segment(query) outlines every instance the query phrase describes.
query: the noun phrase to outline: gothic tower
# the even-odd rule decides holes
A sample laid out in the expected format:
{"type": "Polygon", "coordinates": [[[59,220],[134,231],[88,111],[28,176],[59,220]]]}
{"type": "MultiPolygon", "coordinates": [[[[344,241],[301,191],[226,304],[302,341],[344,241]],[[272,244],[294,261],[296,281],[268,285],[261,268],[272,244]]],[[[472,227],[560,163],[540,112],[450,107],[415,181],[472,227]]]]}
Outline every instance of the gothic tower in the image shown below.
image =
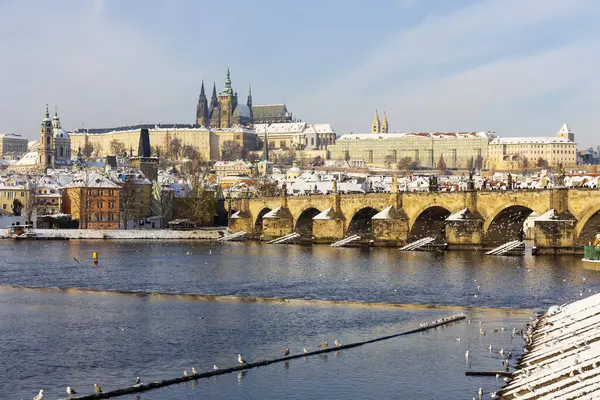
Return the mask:
{"type": "Polygon", "coordinates": [[[384,133],[388,133],[388,124],[386,112],[384,110],[383,122],[382,120],[381,128],[381,132],[384,133]]]}
{"type": "Polygon", "coordinates": [[[220,124],[219,128],[230,128],[232,125],[232,120],[233,112],[237,104],[237,96],[234,92],[231,85],[231,81],[229,67],[227,71],[225,83],[225,87],[223,89],[219,94],[218,99],[218,106],[220,117],[220,124]]]}
{"type": "Polygon", "coordinates": [[[53,123],[50,118],[49,114],[48,105],[46,105],[46,109],[45,113],[44,118],[41,125],[40,132],[40,138],[38,154],[39,154],[39,165],[45,169],[54,167],[54,156],[53,123]]]}
{"type": "Polygon", "coordinates": [[[376,111],[372,124],[372,133],[380,133],[381,131],[381,124],[377,111],[376,111]]]}
{"type": "Polygon", "coordinates": [[[204,127],[208,126],[209,107],[205,93],[204,84],[202,79],[201,90],[198,101],[197,107],[196,120],[196,124],[204,127]]]}
{"type": "Polygon", "coordinates": [[[251,85],[249,82],[249,88],[247,101],[247,105],[250,109],[251,111],[252,107],[252,98],[251,89],[251,85]]]}

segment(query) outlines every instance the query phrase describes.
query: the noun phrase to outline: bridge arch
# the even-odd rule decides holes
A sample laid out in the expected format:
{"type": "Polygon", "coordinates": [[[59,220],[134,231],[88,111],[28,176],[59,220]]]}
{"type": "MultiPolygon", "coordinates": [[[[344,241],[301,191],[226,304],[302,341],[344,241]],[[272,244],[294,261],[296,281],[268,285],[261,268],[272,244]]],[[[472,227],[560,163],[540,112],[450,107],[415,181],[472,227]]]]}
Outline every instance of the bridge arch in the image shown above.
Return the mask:
{"type": "Polygon", "coordinates": [[[410,226],[408,241],[411,242],[426,237],[433,236],[435,239],[435,243],[445,243],[445,231],[446,219],[453,213],[445,207],[438,205],[432,205],[421,209],[410,226]]]}
{"type": "Polygon", "coordinates": [[[254,233],[258,235],[262,235],[263,229],[263,219],[264,215],[273,210],[269,209],[271,208],[265,207],[261,209],[261,210],[258,214],[255,220],[254,227],[254,233]]]}
{"type": "Polygon", "coordinates": [[[577,224],[575,228],[575,239],[577,244],[582,246],[594,241],[595,235],[600,232],[600,207],[595,207],[585,213],[581,219],[577,224]]]}
{"type": "Polygon", "coordinates": [[[376,215],[379,211],[372,207],[368,206],[360,209],[354,213],[348,225],[347,234],[352,235],[357,234],[361,236],[365,236],[369,237],[373,235],[372,226],[372,217],[376,215]]]}
{"type": "Polygon", "coordinates": [[[486,242],[490,244],[501,244],[513,240],[521,240],[524,234],[524,221],[535,211],[527,205],[517,204],[505,205],[495,211],[484,223],[484,233],[486,242]]]}
{"type": "Polygon", "coordinates": [[[320,210],[314,207],[310,207],[303,210],[298,217],[295,222],[295,226],[294,231],[300,234],[302,240],[311,240],[312,236],[313,218],[321,212],[320,210]]]}

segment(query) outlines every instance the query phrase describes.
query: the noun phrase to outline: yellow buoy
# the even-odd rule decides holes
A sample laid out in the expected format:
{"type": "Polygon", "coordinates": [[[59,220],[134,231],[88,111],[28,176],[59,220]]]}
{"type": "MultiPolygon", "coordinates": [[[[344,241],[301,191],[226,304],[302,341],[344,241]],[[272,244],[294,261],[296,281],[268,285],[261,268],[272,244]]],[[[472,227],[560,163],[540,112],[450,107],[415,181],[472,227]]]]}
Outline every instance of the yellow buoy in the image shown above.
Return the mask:
{"type": "Polygon", "coordinates": [[[97,264],[98,262],[98,254],[97,252],[93,252],[92,257],[93,255],[93,260],[94,264],[97,264]]]}

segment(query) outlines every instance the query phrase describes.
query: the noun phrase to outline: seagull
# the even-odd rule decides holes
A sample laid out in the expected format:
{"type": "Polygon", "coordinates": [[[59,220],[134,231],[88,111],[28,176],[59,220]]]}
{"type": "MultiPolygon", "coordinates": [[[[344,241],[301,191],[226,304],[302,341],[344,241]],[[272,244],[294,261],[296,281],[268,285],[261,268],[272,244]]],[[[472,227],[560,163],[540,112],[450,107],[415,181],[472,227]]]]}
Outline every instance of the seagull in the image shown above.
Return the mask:
{"type": "Polygon", "coordinates": [[[79,264],[80,263],[78,259],[74,257],[73,256],[73,260],[79,264]]]}
{"type": "Polygon", "coordinates": [[[286,347],[284,350],[284,356],[288,356],[290,353],[289,348],[286,347]]]}
{"type": "Polygon", "coordinates": [[[219,370],[218,366],[215,364],[213,366],[213,370],[219,370]]]}
{"type": "Polygon", "coordinates": [[[499,353],[502,357],[504,354],[504,349],[501,349],[499,352],[499,353]]]}
{"type": "Polygon", "coordinates": [[[97,393],[102,393],[102,390],[99,384],[95,383],[94,386],[94,391],[97,393]]]}
{"type": "Polygon", "coordinates": [[[247,363],[246,362],[242,355],[240,354],[238,354],[238,362],[243,365],[247,363]]]}
{"type": "Polygon", "coordinates": [[[465,358],[468,362],[469,358],[469,353],[468,349],[465,353],[465,358]]]}
{"type": "Polygon", "coordinates": [[[66,389],[66,393],[69,395],[76,394],[77,392],[69,386],[67,386],[66,389]]]}
{"type": "Polygon", "coordinates": [[[304,348],[303,347],[303,352],[304,354],[308,354],[309,353],[308,349],[304,348]]]}
{"type": "Polygon", "coordinates": [[[341,343],[337,338],[334,342],[334,343],[336,347],[341,347],[342,345],[341,343]]]}
{"type": "Polygon", "coordinates": [[[212,254],[212,250],[209,250],[209,253],[207,254],[211,255],[212,254]]]}
{"type": "Polygon", "coordinates": [[[141,380],[140,377],[136,377],[135,384],[137,385],[141,384],[141,380]]]}
{"type": "Polygon", "coordinates": [[[191,370],[194,375],[198,374],[198,371],[194,368],[196,367],[192,367],[191,370]]]}
{"type": "Polygon", "coordinates": [[[188,375],[187,369],[186,371],[185,369],[183,373],[184,377],[187,377],[188,375]]]}
{"type": "Polygon", "coordinates": [[[328,342],[326,341],[321,343],[320,343],[319,347],[321,347],[323,349],[327,348],[328,344],[328,342]]]}
{"type": "Polygon", "coordinates": [[[42,400],[44,396],[43,393],[43,389],[40,389],[39,393],[32,399],[35,400],[42,400]]]}
{"type": "Polygon", "coordinates": [[[491,353],[493,348],[492,344],[491,343],[488,347],[488,349],[491,353]]]}

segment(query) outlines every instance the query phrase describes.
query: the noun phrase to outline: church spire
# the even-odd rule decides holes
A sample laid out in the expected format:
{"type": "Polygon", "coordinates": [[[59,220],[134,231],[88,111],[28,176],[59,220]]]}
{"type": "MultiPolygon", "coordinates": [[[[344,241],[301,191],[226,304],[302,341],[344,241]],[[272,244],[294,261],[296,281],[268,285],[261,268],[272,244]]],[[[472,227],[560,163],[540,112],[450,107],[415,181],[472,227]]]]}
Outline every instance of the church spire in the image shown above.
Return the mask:
{"type": "Polygon", "coordinates": [[[217,83],[213,82],[213,89],[211,99],[211,105],[210,103],[211,108],[215,108],[218,107],[217,93],[216,90],[216,84],[217,83]]]}
{"type": "Polygon", "coordinates": [[[263,145],[263,159],[265,162],[269,161],[269,145],[268,140],[267,127],[265,127],[265,131],[263,145]]]}
{"type": "Polygon", "coordinates": [[[208,106],[207,99],[205,94],[204,83],[202,79],[201,87],[201,91],[199,97],[197,106],[196,119],[196,124],[202,126],[207,126],[208,122],[208,106]]]}
{"type": "Polygon", "coordinates": [[[231,84],[230,71],[228,66],[227,70],[225,82],[225,86],[223,90],[221,91],[221,95],[228,96],[232,96],[233,94],[233,92],[231,84]]]}
{"type": "Polygon", "coordinates": [[[372,133],[380,133],[381,131],[381,123],[378,114],[377,109],[372,123],[372,133]]]}
{"type": "Polygon", "coordinates": [[[388,124],[386,112],[384,110],[383,120],[381,126],[381,132],[384,133],[388,133],[388,124]]]}
{"type": "Polygon", "coordinates": [[[54,129],[58,129],[61,128],[60,123],[60,122],[57,111],[57,106],[55,106],[55,110],[54,115],[52,119],[52,126],[54,129]]]}
{"type": "Polygon", "coordinates": [[[200,97],[200,99],[207,97],[205,95],[204,83],[202,78],[201,88],[200,97]]]}
{"type": "Polygon", "coordinates": [[[252,108],[252,100],[251,87],[251,83],[249,83],[248,96],[247,102],[247,106],[250,108],[252,108]]]}

